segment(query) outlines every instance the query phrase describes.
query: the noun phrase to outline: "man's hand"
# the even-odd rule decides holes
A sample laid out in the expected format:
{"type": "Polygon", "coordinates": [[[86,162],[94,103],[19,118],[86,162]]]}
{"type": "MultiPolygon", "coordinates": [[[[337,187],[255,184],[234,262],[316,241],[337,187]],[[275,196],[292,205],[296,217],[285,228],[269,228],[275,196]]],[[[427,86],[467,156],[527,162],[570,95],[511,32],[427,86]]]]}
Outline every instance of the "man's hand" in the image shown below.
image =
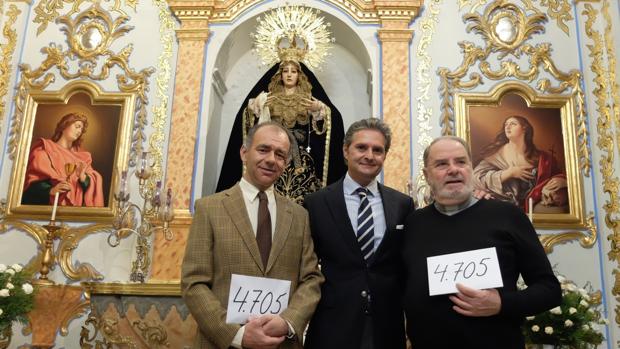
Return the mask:
{"type": "Polygon", "coordinates": [[[484,190],[480,189],[475,189],[473,193],[473,196],[477,199],[491,199],[493,196],[488,192],[484,190]]]}
{"type": "Polygon", "coordinates": [[[263,329],[266,335],[276,337],[285,336],[289,333],[289,328],[287,322],[283,318],[278,315],[264,315],[263,318],[269,318],[268,322],[263,325],[263,329]]]}
{"type": "Polygon", "coordinates": [[[451,295],[449,298],[454,303],[453,310],[462,315],[474,317],[482,317],[495,315],[499,313],[501,309],[501,299],[497,290],[495,289],[479,290],[473,289],[457,283],[456,286],[459,292],[455,295],[451,295]]]}
{"type": "Polygon", "coordinates": [[[267,316],[260,316],[262,317],[250,318],[246,324],[242,341],[242,347],[250,349],[275,349],[279,344],[283,342],[285,338],[284,335],[280,336],[270,336],[265,333],[264,325],[270,322],[271,318],[267,316]]]}

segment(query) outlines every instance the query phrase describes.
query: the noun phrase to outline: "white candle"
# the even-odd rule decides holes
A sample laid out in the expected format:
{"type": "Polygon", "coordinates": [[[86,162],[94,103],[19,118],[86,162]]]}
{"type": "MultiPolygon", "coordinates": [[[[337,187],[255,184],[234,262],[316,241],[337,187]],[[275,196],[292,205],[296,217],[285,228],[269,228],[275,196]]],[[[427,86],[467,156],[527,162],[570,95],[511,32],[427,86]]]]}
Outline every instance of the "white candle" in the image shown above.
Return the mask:
{"type": "Polygon", "coordinates": [[[55,221],[56,214],[58,203],[59,196],[59,192],[56,192],[55,194],[53,208],[51,217],[51,221],[55,221]]]}
{"type": "Polygon", "coordinates": [[[531,222],[533,222],[533,199],[530,197],[528,201],[528,216],[531,222]]]}

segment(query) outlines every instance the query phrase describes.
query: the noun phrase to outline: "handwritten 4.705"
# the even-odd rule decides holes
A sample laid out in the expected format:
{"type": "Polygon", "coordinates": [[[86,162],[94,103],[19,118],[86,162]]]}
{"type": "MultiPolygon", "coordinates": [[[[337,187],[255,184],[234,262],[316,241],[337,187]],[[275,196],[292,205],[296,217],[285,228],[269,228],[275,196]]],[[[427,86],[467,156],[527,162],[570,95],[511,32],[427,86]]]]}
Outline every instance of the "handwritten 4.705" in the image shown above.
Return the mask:
{"type": "Polygon", "coordinates": [[[474,276],[481,277],[487,274],[488,268],[486,261],[490,260],[490,258],[486,257],[478,261],[474,261],[464,262],[462,261],[449,264],[437,264],[433,274],[440,275],[440,282],[448,281],[455,282],[458,280],[469,279],[474,276]]]}
{"type": "Polygon", "coordinates": [[[240,313],[259,314],[263,315],[266,314],[279,314],[284,306],[283,301],[289,293],[287,292],[279,294],[275,294],[272,292],[259,289],[246,289],[242,286],[237,288],[233,298],[232,303],[238,307],[237,311],[240,313]]]}

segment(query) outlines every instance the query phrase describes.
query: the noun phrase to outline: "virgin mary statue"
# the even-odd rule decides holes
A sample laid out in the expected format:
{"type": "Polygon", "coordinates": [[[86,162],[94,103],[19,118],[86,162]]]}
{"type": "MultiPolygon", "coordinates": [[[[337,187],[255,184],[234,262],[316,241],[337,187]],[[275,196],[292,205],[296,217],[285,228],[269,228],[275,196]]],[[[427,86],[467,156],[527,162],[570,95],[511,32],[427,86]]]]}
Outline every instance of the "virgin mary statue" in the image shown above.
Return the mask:
{"type": "MultiPolygon", "coordinates": [[[[342,153],[343,127],[341,115],[333,105],[312,73],[302,62],[317,63],[316,52],[312,52],[308,45],[310,34],[298,29],[301,27],[290,23],[275,23],[268,13],[264,21],[260,22],[255,38],[259,53],[264,58],[271,57],[275,51],[278,62],[264,75],[247,96],[236,117],[218,182],[217,191],[226,189],[233,185],[242,176],[242,166],[238,155],[239,149],[249,129],[255,124],[271,120],[279,122],[293,133],[296,143],[291,145],[293,158],[275,185],[275,190],[299,203],[303,202],[303,197],[341,178],[346,170],[342,153]],[[273,39],[273,34],[264,39],[260,37],[261,32],[274,33],[273,25],[285,28],[298,28],[289,32],[283,32],[284,37],[273,39]],[[271,26],[265,29],[265,25],[271,26]]],[[[314,15],[314,11],[301,7],[276,8],[273,13],[284,13],[276,19],[299,20],[299,15],[291,15],[292,11],[314,15]]],[[[317,34],[313,34],[312,41],[319,54],[324,56],[326,48],[321,46],[317,49],[317,34]]],[[[320,37],[325,37],[329,40],[328,35],[321,33],[320,37]]],[[[322,22],[323,17],[315,17],[322,22]]],[[[313,27],[325,29],[319,25],[313,27]]]]}

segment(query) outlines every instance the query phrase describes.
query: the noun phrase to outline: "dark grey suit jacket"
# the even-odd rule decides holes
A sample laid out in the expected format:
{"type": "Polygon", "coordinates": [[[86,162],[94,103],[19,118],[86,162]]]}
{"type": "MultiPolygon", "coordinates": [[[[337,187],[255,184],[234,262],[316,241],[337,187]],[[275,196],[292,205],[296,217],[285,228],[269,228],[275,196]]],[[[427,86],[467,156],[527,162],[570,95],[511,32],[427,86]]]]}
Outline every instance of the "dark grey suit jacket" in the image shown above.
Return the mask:
{"type": "Polygon", "coordinates": [[[321,289],[321,299],[311,320],[304,347],[312,349],[360,349],[361,335],[367,316],[372,316],[375,348],[405,349],[404,317],[401,300],[404,289],[404,274],[400,254],[403,237],[403,225],[408,214],[415,209],[411,198],[395,190],[379,184],[379,189],[382,199],[387,230],[373,258],[368,265],[363,258],[347,213],[343,190],[342,180],[306,197],[304,205],[309,212],[310,226],[316,252],[326,280],[321,289]],[[362,295],[370,293],[370,302],[362,295]]]}

